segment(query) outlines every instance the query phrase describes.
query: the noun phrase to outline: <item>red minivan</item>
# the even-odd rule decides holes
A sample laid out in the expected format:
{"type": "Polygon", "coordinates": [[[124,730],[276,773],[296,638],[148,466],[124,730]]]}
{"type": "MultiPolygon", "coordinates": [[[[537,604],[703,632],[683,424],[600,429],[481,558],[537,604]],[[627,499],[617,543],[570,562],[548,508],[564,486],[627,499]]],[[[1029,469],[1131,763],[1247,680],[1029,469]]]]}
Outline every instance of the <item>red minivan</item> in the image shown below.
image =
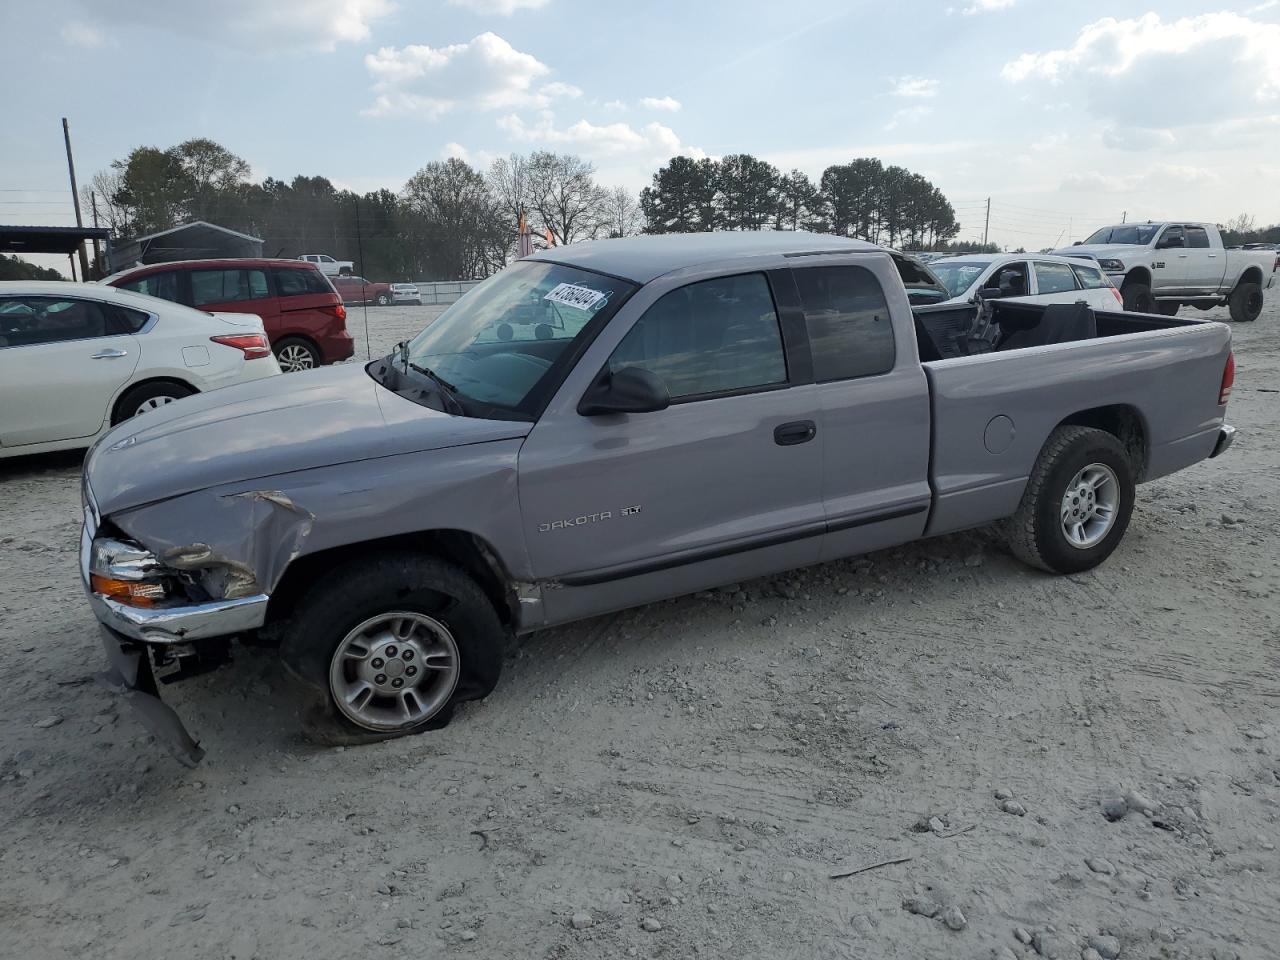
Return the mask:
{"type": "Polygon", "coordinates": [[[210,312],[249,313],[260,316],[281,369],[286,372],[308,369],[350,358],[354,352],[353,340],[346,330],[346,310],[341,297],[314,264],[295,260],[273,259],[218,259],[161,263],[129,269],[106,278],[102,283],[195,307],[210,312]]]}

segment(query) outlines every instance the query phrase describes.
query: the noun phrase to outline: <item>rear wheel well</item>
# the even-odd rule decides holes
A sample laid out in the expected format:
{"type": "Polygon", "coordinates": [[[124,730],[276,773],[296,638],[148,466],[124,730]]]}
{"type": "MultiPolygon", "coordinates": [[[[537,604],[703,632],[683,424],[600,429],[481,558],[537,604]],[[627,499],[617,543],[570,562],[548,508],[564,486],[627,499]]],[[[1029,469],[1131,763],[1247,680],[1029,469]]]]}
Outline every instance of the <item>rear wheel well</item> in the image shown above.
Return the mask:
{"type": "Polygon", "coordinates": [[[1263,277],[1260,268],[1254,267],[1249,267],[1243,272],[1236,285],[1236,288],[1243,284],[1252,282],[1261,285],[1263,277]]]}
{"type": "Polygon", "coordinates": [[[130,384],[121,391],[113,404],[110,417],[111,424],[115,424],[119,422],[121,406],[126,397],[138,388],[155,384],[173,384],[184,388],[196,393],[200,392],[193,384],[176,377],[150,377],[130,384]]]}
{"type": "Polygon", "coordinates": [[[1133,467],[1135,480],[1140,481],[1145,471],[1148,454],[1148,440],[1145,424],[1138,410],[1124,403],[1093,408],[1075,413],[1061,421],[1057,426],[1077,425],[1101,429],[1117,437],[1125,448],[1133,467]]]}
{"type": "Polygon", "coordinates": [[[512,624],[517,603],[510,574],[504,568],[497,554],[484,539],[466,531],[446,529],[410,533],[341,546],[300,557],[288,566],[272,592],[267,613],[267,627],[280,624],[289,618],[308,588],[324,573],[338,565],[392,550],[413,550],[451,563],[461,568],[477,582],[505,625],[512,624]]]}

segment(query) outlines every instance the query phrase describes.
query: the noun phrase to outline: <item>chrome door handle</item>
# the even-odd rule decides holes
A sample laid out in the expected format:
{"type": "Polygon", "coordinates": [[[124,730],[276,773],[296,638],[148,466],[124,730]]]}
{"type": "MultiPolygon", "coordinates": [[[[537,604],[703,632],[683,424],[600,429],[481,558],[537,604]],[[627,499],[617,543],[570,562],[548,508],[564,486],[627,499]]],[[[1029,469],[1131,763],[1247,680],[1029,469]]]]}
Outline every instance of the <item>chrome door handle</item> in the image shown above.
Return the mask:
{"type": "Polygon", "coordinates": [[[116,348],[107,348],[91,356],[91,359],[108,359],[121,358],[127,356],[127,351],[116,348]]]}

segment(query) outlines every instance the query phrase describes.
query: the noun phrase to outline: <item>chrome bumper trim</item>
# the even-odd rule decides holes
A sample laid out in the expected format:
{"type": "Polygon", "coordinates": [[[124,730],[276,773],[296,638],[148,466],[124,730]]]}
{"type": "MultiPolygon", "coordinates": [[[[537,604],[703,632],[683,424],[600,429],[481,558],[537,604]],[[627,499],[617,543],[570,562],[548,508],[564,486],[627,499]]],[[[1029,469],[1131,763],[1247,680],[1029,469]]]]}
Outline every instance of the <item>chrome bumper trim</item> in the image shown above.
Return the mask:
{"type": "Polygon", "coordinates": [[[1216,444],[1209,458],[1215,458],[1226,452],[1233,444],[1237,431],[1233,426],[1224,424],[1221,428],[1216,444]]]}
{"type": "Polygon", "coordinates": [[[167,644],[232,635],[261,627],[265,621],[269,597],[264,594],[243,598],[177,606],[146,608],[128,606],[90,592],[89,601],[95,615],[100,622],[128,637],[148,643],[167,644]]]}

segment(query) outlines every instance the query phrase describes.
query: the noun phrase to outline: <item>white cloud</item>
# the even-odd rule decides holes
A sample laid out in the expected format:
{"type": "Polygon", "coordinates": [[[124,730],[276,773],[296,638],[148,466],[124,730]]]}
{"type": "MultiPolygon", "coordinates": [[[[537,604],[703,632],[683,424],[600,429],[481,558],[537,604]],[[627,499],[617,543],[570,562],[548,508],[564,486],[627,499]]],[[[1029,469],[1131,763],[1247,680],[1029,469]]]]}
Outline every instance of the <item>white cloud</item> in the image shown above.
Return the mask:
{"type": "Polygon", "coordinates": [[[896,96],[908,98],[930,98],[935,96],[940,82],[934,79],[908,75],[894,78],[891,93],[896,96]]]}
{"type": "Polygon", "coordinates": [[[451,6],[466,8],[477,14],[490,15],[510,16],[519,10],[526,9],[533,10],[542,8],[548,4],[550,0],[447,0],[451,6]]]}
{"type": "Polygon", "coordinates": [[[682,104],[677,100],[669,96],[661,97],[645,97],[640,100],[640,105],[646,109],[650,110],[672,112],[677,112],[681,110],[682,104]]]}
{"type": "Polygon", "coordinates": [[[480,170],[487,169],[495,158],[495,154],[486,150],[471,150],[456,142],[451,141],[445,144],[441,151],[442,159],[457,159],[467,163],[473,167],[480,170]]]}
{"type": "Polygon", "coordinates": [[[887,132],[896,129],[904,124],[920,120],[932,114],[932,108],[924,105],[917,105],[896,111],[884,128],[887,132]]]}
{"type": "Polygon", "coordinates": [[[1095,171],[1077,172],[1066,175],[1059,186],[1061,190],[1069,192],[1081,191],[1086,192],[1118,194],[1139,194],[1145,191],[1166,191],[1171,188],[1182,187],[1197,187],[1216,183],[1219,179],[1217,174],[1208,169],[1187,165],[1157,164],[1144,172],[1123,175],[1112,172],[1103,173],[1095,171]]]}
{"type": "Polygon", "coordinates": [[[375,102],[365,112],[371,115],[419,114],[434,119],[460,106],[482,111],[548,105],[550,93],[534,91],[534,83],[549,73],[551,69],[531,55],[515,50],[507,41],[492,33],[484,33],[465,43],[436,48],[424,45],[412,45],[401,48],[385,47],[365,57],[365,66],[374,79],[375,102]]]}
{"type": "Polygon", "coordinates": [[[1171,130],[1159,128],[1112,126],[1102,130],[1102,143],[1111,149],[1141,151],[1171,146],[1177,142],[1177,137],[1171,130]]]}
{"type": "Polygon", "coordinates": [[[963,15],[970,16],[1007,9],[1015,5],[1018,0],[976,0],[960,10],[963,15]]]}
{"type": "Polygon", "coordinates": [[[582,89],[574,85],[568,83],[556,81],[543,85],[538,92],[548,97],[564,97],[572,99],[580,98],[583,94],[582,89]]]}
{"type": "Polygon", "coordinates": [[[515,141],[567,146],[590,157],[613,156],[629,154],[663,160],[676,155],[684,155],[699,159],[706,156],[704,151],[684,144],[672,129],[654,121],[638,129],[625,122],[596,125],[584,118],[567,127],[557,127],[552,111],[543,111],[535,123],[529,124],[513,113],[498,120],[499,127],[515,141]]]}
{"type": "Polygon", "coordinates": [[[142,26],[159,29],[195,39],[254,51],[333,51],[338,44],[366,41],[371,35],[371,25],[395,9],[390,0],[219,0],[216,15],[209,15],[207,10],[192,11],[191,5],[165,0],[132,0],[128,3],[107,5],[94,0],[78,0],[90,17],[106,20],[109,5],[109,22],[113,28],[142,26]]]}
{"type": "Polygon", "coordinates": [[[1280,0],[1263,0],[1265,1],[1247,9],[1245,12],[1251,14],[1262,13],[1280,6],[1280,0]]]}
{"type": "Polygon", "coordinates": [[[629,108],[623,100],[612,100],[603,104],[603,109],[610,111],[623,112],[629,108]]]}
{"type": "Polygon", "coordinates": [[[69,45],[86,48],[96,48],[102,46],[104,42],[104,37],[102,33],[96,26],[80,21],[72,21],[65,24],[60,31],[61,38],[69,45]]]}

